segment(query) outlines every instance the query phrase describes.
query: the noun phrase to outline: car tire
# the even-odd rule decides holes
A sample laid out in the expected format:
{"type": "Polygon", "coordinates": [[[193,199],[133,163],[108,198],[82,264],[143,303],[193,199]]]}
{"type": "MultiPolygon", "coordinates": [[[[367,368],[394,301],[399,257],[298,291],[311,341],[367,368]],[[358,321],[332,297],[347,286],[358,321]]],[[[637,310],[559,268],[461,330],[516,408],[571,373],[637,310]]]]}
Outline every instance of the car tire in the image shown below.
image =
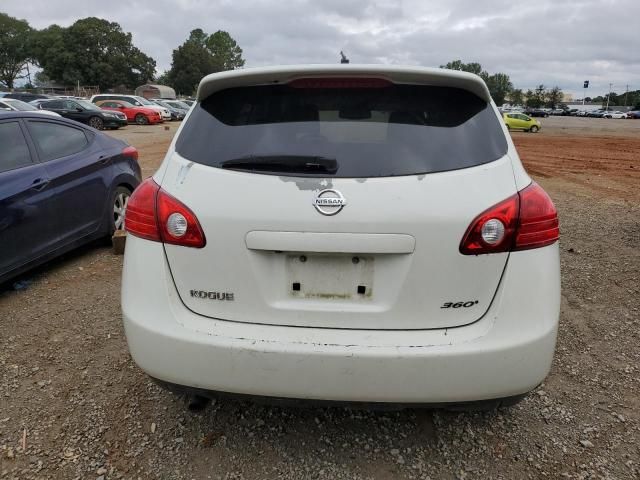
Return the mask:
{"type": "Polygon", "coordinates": [[[88,123],[89,125],[97,130],[103,130],[104,128],[104,122],[101,117],[94,116],[90,118],[88,123]]]}
{"type": "Polygon", "coordinates": [[[506,123],[506,127],[509,132],[511,129],[511,127],[507,124],[506,123]]]}
{"type": "Polygon", "coordinates": [[[107,213],[108,217],[109,235],[111,236],[115,231],[124,229],[124,217],[127,204],[132,192],[128,187],[120,185],[116,188],[112,194],[107,213]]]}
{"type": "Polygon", "coordinates": [[[139,125],[145,125],[149,124],[149,119],[143,114],[140,113],[135,116],[135,123],[139,125]]]}
{"type": "Polygon", "coordinates": [[[536,125],[532,125],[534,126],[530,127],[529,131],[532,133],[537,133],[539,131],[539,127],[536,125]]]}

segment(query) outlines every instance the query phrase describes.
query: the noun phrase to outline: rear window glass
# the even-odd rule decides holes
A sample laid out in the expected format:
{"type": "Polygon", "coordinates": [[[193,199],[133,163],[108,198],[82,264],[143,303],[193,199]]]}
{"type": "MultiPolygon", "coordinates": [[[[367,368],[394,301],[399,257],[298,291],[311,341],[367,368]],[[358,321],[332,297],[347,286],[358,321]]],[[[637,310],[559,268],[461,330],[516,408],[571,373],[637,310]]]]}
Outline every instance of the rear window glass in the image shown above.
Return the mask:
{"type": "Polygon", "coordinates": [[[0,123],[0,144],[1,148],[0,161],[0,172],[4,172],[32,164],[29,149],[19,124],[16,122],[7,122],[5,123],[0,123]]]}
{"type": "Polygon", "coordinates": [[[458,88],[393,84],[388,86],[368,88],[301,88],[285,85],[241,87],[216,92],[196,106],[177,141],[176,148],[179,154],[192,161],[211,166],[264,173],[329,177],[377,177],[431,173],[465,168],[491,162],[507,154],[507,144],[498,119],[490,105],[472,93],[458,88]]]}
{"type": "Polygon", "coordinates": [[[63,157],[77,153],[85,149],[89,143],[85,135],[83,130],[78,129],[64,125],[53,123],[34,121],[28,123],[31,135],[40,149],[43,161],[47,161],[63,157]]]}

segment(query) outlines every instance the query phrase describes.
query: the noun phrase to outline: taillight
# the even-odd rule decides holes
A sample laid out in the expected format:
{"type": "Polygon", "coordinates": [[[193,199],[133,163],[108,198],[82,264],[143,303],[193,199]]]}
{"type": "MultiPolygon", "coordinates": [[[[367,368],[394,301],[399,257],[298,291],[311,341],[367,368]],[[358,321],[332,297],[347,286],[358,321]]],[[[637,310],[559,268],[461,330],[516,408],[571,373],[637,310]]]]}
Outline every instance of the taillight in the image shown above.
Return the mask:
{"type": "Polygon", "coordinates": [[[127,157],[131,158],[136,161],[138,160],[138,151],[135,147],[131,146],[128,146],[123,149],[121,153],[126,157],[127,157]]]}
{"type": "Polygon", "coordinates": [[[520,216],[514,250],[523,250],[542,247],[549,245],[555,242],[559,239],[559,223],[556,209],[552,201],[545,191],[535,182],[528,187],[519,192],[520,198],[520,216]]]}
{"type": "Polygon", "coordinates": [[[559,227],[556,209],[552,201],[543,189],[533,181],[528,187],[488,209],[475,218],[467,230],[460,245],[460,253],[467,255],[472,255],[532,249],[550,245],[559,239],[559,227]]]}
{"type": "Polygon", "coordinates": [[[469,255],[503,252],[511,250],[513,243],[514,234],[516,230],[517,224],[519,205],[519,196],[516,194],[490,208],[476,217],[467,230],[460,246],[460,252],[469,255]],[[502,234],[497,236],[501,229],[502,234]],[[490,235],[493,230],[495,235],[490,235]]]}
{"type": "Polygon", "coordinates": [[[204,233],[194,213],[180,201],[163,190],[151,178],[147,178],[132,194],[128,202],[125,217],[125,229],[133,235],[149,240],[190,247],[201,248],[207,244],[204,233]]]}
{"type": "Polygon", "coordinates": [[[149,177],[137,187],[132,194],[127,203],[125,214],[125,229],[130,233],[134,235],[148,240],[157,241],[161,241],[160,233],[157,225],[156,212],[156,198],[160,187],[149,177]]]}
{"type": "Polygon", "coordinates": [[[204,234],[198,220],[193,212],[178,200],[161,189],[160,188],[157,198],[157,216],[162,239],[164,243],[200,248],[204,247],[206,243],[204,234]]]}
{"type": "Polygon", "coordinates": [[[392,82],[384,78],[366,77],[310,77],[294,79],[287,84],[294,88],[379,88],[383,88],[391,86],[392,82]]]}

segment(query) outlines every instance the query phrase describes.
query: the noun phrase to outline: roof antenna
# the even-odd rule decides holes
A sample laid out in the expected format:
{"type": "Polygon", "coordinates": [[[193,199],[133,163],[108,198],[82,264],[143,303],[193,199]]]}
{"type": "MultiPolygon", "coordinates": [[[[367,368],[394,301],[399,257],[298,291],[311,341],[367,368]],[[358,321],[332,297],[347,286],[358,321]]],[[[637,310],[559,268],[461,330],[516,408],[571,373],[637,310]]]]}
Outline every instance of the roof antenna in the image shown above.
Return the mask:
{"type": "Polygon", "coordinates": [[[341,58],[340,63],[343,64],[349,64],[349,60],[343,52],[344,51],[340,51],[341,58]]]}

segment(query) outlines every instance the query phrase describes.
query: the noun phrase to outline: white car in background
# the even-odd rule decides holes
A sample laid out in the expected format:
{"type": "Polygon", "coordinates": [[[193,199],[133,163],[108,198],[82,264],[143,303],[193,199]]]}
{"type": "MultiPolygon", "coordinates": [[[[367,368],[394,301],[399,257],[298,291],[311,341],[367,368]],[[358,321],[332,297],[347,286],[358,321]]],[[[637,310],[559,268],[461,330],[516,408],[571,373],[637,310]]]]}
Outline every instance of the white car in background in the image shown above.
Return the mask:
{"type": "Polygon", "coordinates": [[[171,115],[169,110],[150,101],[142,97],[136,95],[116,94],[98,94],[92,96],[89,100],[93,103],[104,100],[116,100],[125,101],[135,106],[149,108],[160,112],[164,120],[171,120],[171,115]]]}
{"type": "Polygon", "coordinates": [[[603,118],[618,119],[624,119],[628,118],[627,113],[619,111],[611,111],[604,113],[603,118]]]}
{"type": "Polygon", "coordinates": [[[157,172],[133,192],[126,211],[127,244],[123,268],[122,303],[124,326],[132,357],[142,369],[165,386],[205,397],[224,392],[240,395],[326,401],[479,408],[513,404],[543,381],[551,367],[558,326],[560,302],[559,230],[557,212],[547,193],[527,175],[484,82],[476,75],[451,70],[392,66],[330,65],[244,69],[209,75],[200,82],[196,101],[157,172]]]}
{"type": "MultiPolygon", "coordinates": [[[[46,115],[59,117],[61,116],[57,113],[45,110],[40,110],[35,106],[17,99],[5,98],[0,98],[0,111],[4,110],[7,111],[27,111],[31,112],[44,114],[46,115]]],[[[45,99],[46,101],[51,100],[49,99],[45,99]]]]}

